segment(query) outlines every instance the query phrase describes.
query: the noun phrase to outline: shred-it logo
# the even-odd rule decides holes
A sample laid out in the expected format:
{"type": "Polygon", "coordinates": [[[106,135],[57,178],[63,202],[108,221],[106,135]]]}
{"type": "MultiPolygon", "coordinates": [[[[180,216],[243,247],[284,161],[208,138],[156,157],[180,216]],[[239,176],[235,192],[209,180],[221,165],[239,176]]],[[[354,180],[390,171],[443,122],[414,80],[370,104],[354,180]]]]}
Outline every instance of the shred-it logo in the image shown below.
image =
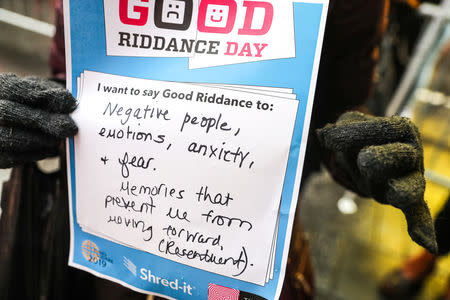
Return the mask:
{"type": "MultiPolygon", "coordinates": [[[[159,276],[155,274],[149,269],[141,268],[139,272],[140,276],[138,277],[142,280],[147,281],[153,285],[156,285],[164,287],[167,289],[170,289],[192,296],[194,290],[197,288],[184,280],[180,280],[177,278],[173,279],[169,279],[159,276]]],[[[130,270],[129,263],[129,259],[126,263],[126,267],[129,271],[133,273],[134,269],[130,270]]]]}
{"type": "Polygon", "coordinates": [[[104,0],[107,55],[155,57],[184,57],[189,58],[189,67],[206,67],[219,64],[231,64],[263,60],[295,57],[292,0],[267,0],[263,1],[245,0],[104,0]]]}
{"type": "Polygon", "coordinates": [[[95,264],[99,265],[101,267],[106,267],[108,263],[113,263],[113,260],[108,257],[104,252],[100,251],[98,247],[95,243],[90,240],[85,240],[82,244],[81,249],[83,257],[89,262],[95,264]]]}

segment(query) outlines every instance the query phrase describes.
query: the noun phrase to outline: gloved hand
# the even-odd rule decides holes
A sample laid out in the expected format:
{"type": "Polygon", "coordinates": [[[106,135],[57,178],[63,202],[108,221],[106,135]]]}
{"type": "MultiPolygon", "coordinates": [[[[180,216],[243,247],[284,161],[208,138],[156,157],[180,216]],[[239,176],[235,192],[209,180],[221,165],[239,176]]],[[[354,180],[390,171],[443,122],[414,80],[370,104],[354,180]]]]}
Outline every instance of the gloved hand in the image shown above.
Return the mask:
{"type": "Polygon", "coordinates": [[[7,168],[27,162],[39,160],[48,157],[57,155],[59,142],[64,138],[75,135],[78,129],[76,125],[68,114],[76,108],[76,102],[70,93],[57,83],[39,78],[20,78],[13,74],[0,74],[0,168],[7,168]]]}
{"type": "Polygon", "coordinates": [[[418,129],[409,119],[396,116],[392,117],[375,117],[356,112],[349,112],[342,115],[335,124],[327,124],[324,128],[316,130],[321,145],[334,153],[336,168],[340,169],[347,182],[352,186],[354,191],[365,197],[372,197],[380,203],[389,204],[402,210],[406,218],[409,234],[414,241],[433,253],[437,252],[436,238],[433,224],[428,207],[424,200],[425,183],[424,174],[422,143],[418,129]]]}

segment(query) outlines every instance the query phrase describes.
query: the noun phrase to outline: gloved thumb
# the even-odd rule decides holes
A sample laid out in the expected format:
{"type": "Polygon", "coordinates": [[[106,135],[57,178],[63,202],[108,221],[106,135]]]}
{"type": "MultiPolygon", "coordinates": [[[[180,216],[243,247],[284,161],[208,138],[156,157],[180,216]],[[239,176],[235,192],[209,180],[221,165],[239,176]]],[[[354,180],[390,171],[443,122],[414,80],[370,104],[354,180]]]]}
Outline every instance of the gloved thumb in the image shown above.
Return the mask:
{"type": "Polygon", "coordinates": [[[413,241],[420,245],[426,249],[431,253],[436,254],[438,251],[438,246],[436,240],[436,236],[434,227],[432,219],[430,213],[426,204],[423,199],[401,209],[404,214],[406,218],[408,228],[408,232],[413,241]]]}

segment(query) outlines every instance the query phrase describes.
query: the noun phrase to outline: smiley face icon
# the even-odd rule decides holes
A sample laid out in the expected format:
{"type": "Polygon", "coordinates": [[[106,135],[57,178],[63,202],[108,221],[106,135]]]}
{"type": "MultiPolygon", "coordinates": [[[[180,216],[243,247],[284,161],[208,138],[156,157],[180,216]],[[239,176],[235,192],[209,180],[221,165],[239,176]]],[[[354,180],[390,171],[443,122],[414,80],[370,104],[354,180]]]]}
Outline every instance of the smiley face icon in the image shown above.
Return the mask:
{"type": "Polygon", "coordinates": [[[200,4],[199,10],[198,27],[199,31],[203,32],[214,33],[228,33],[232,31],[236,16],[237,8],[236,2],[233,0],[202,0],[200,4]]]}
{"type": "Polygon", "coordinates": [[[206,14],[205,25],[209,27],[219,27],[223,28],[226,27],[229,13],[229,6],[223,5],[218,5],[210,4],[207,8],[206,14]]]}
{"type": "Polygon", "coordinates": [[[169,29],[176,30],[187,30],[189,27],[191,22],[193,10],[193,0],[155,0],[155,25],[159,28],[169,29]]]}

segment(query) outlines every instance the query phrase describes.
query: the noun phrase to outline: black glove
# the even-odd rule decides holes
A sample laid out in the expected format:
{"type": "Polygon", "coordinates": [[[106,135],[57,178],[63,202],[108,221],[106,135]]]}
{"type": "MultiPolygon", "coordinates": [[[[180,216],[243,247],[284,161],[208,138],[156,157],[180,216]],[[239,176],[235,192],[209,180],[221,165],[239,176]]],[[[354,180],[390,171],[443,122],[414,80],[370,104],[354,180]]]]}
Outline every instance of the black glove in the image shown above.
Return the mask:
{"type": "Polygon", "coordinates": [[[13,74],[0,74],[0,168],[7,168],[27,162],[39,160],[48,157],[57,155],[59,142],[64,138],[75,135],[78,129],[76,125],[68,114],[76,108],[76,101],[70,93],[55,82],[37,78],[20,78],[13,74]]]}
{"type": "Polygon", "coordinates": [[[433,224],[428,207],[424,200],[425,183],[424,174],[422,143],[418,129],[409,119],[396,116],[392,117],[375,117],[356,112],[349,112],[342,115],[335,124],[328,124],[323,128],[317,130],[319,141],[323,147],[333,152],[335,165],[345,177],[343,180],[349,183],[358,194],[367,197],[372,197],[380,203],[389,204],[402,210],[406,218],[409,234],[414,241],[433,253],[437,252],[436,238],[433,224]]]}

